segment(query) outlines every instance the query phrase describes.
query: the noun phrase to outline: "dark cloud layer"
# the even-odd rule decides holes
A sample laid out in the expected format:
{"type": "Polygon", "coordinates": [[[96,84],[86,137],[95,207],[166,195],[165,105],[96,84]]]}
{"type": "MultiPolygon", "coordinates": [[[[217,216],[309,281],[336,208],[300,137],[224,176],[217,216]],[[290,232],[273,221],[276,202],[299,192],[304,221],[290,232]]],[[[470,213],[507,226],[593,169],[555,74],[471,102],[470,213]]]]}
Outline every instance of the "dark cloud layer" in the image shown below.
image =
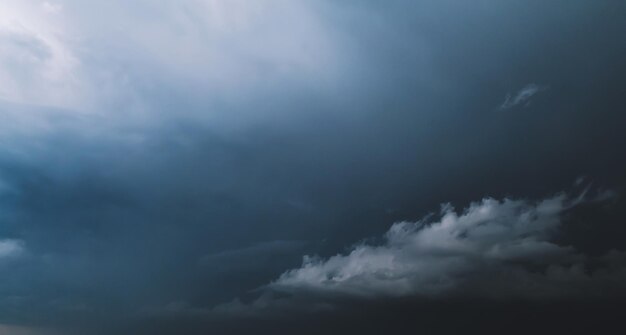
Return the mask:
{"type": "Polygon", "coordinates": [[[511,1],[429,1],[353,2],[268,0],[261,2],[202,0],[87,3],[71,0],[42,2],[8,0],[0,5],[0,244],[0,326],[16,333],[141,334],[284,332],[373,333],[381,329],[417,331],[412,319],[450,334],[460,323],[478,331],[502,329],[506,320],[518,323],[526,317],[554,326],[572,318],[590,329],[613,322],[621,299],[608,302],[604,292],[622,292],[623,259],[626,171],[623,103],[625,4],[615,1],[511,1]],[[577,195],[590,183],[592,190],[613,189],[611,200],[581,202],[560,196],[537,202],[518,200],[489,200],[467,205],[479,199],[539,199],[559,191],[577,195]],[[559,301],[518,302],[525,290],[512,295],[509,282],[538,285],[559,301]],[[283,303],[290,313],[259,317],[244,308],[223,311],[233,300],[244,306],[283,303]],[[471,287],[472,297],[447,293],[435,300],[426,288],[445,283],[448,276],[454,288],[471,287]],[[432,234],[447,217],[469,231],[449,231],[438,244],[432,234]],[[413,223],[447,202],[468,212],[444,211],[444,218],[413,223]],[[424,238],[434,245],[420,251],[409,248],[409,240],[424,238]],[[493,214],[484,224],[469,218],[487,207],[493,214]],[[451,247],[445,236],[461,236],[463,250],[451,247]],[[522,223],[537,227],[530,234],[511,228],[522,223]],[[319,259],[302,265],[302,255],[319,255],[319,259]],[[402,283],[379,279],[381,270],[402,283]],[[493,227],[490,240],[475,237],[493,227]],[[403,259],[392,269],[385,257],[403,259]],[[324,291],[324,299],[301,291],[324,291]],[[569,285],[555,285],[556,278],[565,278],[569,285]],[[494,280],[495,272],[512,280],[494,280]],[[548,215],[540,206],[553,203],[548,215]],[[340,284],[320,279],[338,277],[340,284]],[[437,316],[449,313],[455,322],[437,316]],[[268,297],[266,284],[275,288],[268,297]]]}

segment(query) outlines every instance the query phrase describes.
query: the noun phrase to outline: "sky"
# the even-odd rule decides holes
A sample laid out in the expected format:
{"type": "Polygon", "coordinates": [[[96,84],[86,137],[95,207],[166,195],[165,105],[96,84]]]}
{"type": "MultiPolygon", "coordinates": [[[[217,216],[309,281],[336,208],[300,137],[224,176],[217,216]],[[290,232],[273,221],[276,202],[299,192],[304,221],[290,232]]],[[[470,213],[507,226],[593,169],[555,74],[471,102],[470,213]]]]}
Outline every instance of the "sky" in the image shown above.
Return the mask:
{"type": "Polygon", "coordinates": [[[392,332],[439,334],[606,332],[621,325],[620,311],[626,306],[626,115],[624,109],[626,66],[626,2],[606,0],[422,1],[246,0],[81,1],[0,0],[0,335],[147,334],[376,334],[392,332]]]}

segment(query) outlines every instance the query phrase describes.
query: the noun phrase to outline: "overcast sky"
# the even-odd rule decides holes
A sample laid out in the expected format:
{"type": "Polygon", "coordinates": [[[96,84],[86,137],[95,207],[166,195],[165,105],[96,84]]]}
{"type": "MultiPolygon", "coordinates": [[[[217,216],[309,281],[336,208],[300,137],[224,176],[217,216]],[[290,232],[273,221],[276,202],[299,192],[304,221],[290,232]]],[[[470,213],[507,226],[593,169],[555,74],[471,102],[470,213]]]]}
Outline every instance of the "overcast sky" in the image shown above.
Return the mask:
{"type": "Polygon", "coordinates": [[[520,330],[598,330],[617,323],[626,298],[626,116],[624,106],[626,70],[626,1],[498,1],[166,0],[160,1],[0,0],[0,334],[247,334],[251,333],[372,334],[401,331],[441,334],[500,332],[511,322],[520,330]]]}

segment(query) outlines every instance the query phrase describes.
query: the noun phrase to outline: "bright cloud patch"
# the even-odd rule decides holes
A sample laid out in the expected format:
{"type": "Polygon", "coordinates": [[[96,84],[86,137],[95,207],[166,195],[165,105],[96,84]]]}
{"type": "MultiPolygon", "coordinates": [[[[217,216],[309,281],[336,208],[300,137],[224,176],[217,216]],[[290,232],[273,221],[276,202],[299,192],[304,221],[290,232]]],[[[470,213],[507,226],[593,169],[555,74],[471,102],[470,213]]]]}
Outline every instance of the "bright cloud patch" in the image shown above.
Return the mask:
{"type": "Polygon", "coordinates": [[[0,99],[22,103],[66,107],[75,106],[81,98],[80,93],[84,84],[79,79],[79,68],[80,62],[71,48],[67,41],[73,37],[68,33],[64,18],[60,15],[61,5],[46,2],[42,4],[32,1],[19,1],[9,0],[0,3],[0,76],[2,80],[0,84],[0,99]]]}
{"type": "Polygon", "coordinates": [[[577,295],[603,296],[620,286],[620,281],[626,278],[626,253],[614,251],[602,257],[590,257],[569,246],[556,244],[554,238],[560,227],[564,213],[583,200],[570,198],[562,194],[536,203],[520,200],[503,200],[487,199],[472,204],[459,214],[449,204],[443,207],[440,219],[434,220],[428,217],[417,222],[402,222],[393,225],[386,234],[382,245],[360,244],[347,254],[340,254],[325,260],[306,256],[302,267],[286,272],[268,287],[273,290],[295,293],[334,294],[366,297],[389,296],[475,296],[485,298],[519,297],[530,298],[548,298],[577,295]]]}
{"type": "Polygon", "coordinates": [[[3,258],[7,257],[14,256],[21,253],[23,250],[23,242],[19,240],[9,239],[3,239],[5,240],[0,240],[0,259],[3,258]]]}

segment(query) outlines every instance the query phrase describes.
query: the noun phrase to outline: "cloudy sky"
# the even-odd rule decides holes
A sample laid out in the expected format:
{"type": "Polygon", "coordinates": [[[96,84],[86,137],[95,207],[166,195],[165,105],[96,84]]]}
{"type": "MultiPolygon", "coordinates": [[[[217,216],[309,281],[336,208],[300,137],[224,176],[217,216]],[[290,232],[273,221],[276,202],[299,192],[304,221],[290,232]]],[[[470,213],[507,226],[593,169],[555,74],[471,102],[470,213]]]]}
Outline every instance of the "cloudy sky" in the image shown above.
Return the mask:
{"type": "Polygon", "coordinates": [[[626,2],[609,0],[499,1],[172,0],[154,1],[0,0],[0,335],[149,334],[378,334],[389,332],[440,334],[542,331],[598,331],[619,325],[626,298],[626,116],[624,106],[626,70],[626,2]]]}

